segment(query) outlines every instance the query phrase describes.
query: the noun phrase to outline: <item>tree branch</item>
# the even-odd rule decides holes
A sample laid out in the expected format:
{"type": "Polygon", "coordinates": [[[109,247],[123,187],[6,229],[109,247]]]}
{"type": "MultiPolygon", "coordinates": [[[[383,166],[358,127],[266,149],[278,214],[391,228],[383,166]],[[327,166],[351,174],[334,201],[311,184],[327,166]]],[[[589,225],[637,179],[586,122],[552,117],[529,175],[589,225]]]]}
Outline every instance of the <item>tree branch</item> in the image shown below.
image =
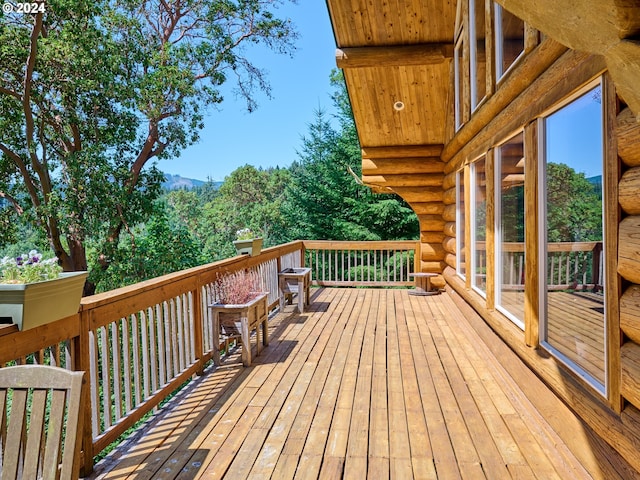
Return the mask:
{"type": "Polygon", "coordinates": [[[0,150],[12,160],[20,172],[24,179],[25,185],[28,191],[34,206],[37,207],[41,204],[36,186],[34,184],[29,171],[26,165],[20,156],[4,144],[0,142],[0,150]]]}
{"type": "Polygon", "coordinates": [[[19,100],[20,101],[22,101],[22,98],[19,93],[15,92],[4,87],[0,86],[0,93],[3,94],[13,97],[19,100]]]}
{"type": "Polygon", "coordinates": [[[39,163],[33,147],[34,139],[34,122],[31,104],[31,94],[33,74],[35,68],[37,53],[37,40],[42,29],[43,19],[43,13],[38,13],[35,17],[35,21],[30,38],[30,52],[27,61],[23,83],[23,95],[22,100],[25,117],[27,150],[36,169],[39,163]]]}
{"type": "Polygon", "coordinates": [[[18,215],[23,215],[21,214],[25,211],[23,209],[15,198],[6,192],[0,191],[0,197],[4,198],[10,202],[13,205],[14,209],[18,215]]]}

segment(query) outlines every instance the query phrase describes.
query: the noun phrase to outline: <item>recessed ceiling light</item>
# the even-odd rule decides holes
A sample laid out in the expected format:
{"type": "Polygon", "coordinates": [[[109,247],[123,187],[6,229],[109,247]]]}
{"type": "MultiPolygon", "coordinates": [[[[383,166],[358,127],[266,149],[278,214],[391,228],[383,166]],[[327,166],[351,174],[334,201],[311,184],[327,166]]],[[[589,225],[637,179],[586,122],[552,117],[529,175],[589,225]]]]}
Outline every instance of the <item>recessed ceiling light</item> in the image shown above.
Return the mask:
{"type": "Polygon", "coordinates": [[[405,108],[405,104],[401,101],[396,101],[393,106],[393,107],[396,111],[400,111],[404,109],[405,108]]]}

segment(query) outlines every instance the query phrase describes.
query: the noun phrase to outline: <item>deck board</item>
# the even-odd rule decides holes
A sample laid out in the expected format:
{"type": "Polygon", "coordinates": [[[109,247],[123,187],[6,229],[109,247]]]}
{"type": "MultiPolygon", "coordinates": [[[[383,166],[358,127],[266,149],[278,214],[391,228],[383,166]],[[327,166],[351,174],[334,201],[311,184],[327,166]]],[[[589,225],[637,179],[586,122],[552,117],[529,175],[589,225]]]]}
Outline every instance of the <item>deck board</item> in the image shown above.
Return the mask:
{"type": "Polygon", "coordinates": [[[584,467],[531,404],[491,352],[491,347],[480,341],[449,294],[427,297],[408,296],[405,289],[314,289],[311,307],[304,314],[292,313],[290,307],[270,321],[271,343],[248,369],[235,364],[221,366],[197,379],[144,429],[97,466],[92,478],[116,479],[175,478],[276,478],[400,478],[592,478],[584,467]]]}

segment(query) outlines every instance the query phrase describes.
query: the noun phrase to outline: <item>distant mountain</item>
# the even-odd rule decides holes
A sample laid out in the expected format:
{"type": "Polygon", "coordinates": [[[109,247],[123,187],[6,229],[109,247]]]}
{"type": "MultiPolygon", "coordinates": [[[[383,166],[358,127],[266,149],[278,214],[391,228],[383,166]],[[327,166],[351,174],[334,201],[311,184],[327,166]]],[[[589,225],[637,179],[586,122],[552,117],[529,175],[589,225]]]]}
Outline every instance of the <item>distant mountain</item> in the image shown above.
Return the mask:
{"type": "Polygon", "coordinates": [[[596,186],[601,186],[602,184],[602,175],[597,175],[599,176],[595,176],[587,178],[587,180],[591,183],[596,186]]]}
{"type": "MultiPolygon", "coordinates": [[[[194,188],[203,186],[206,182],[201,180],[186,178],[179,175],[174,175],[166,173],[165,174],[166,181],[162,183],[162,187],[167,190],[184,189],[188,190],[194,188]]],[[[223,182],[213,182],[215,188],[219,188],[223,182]]]]}

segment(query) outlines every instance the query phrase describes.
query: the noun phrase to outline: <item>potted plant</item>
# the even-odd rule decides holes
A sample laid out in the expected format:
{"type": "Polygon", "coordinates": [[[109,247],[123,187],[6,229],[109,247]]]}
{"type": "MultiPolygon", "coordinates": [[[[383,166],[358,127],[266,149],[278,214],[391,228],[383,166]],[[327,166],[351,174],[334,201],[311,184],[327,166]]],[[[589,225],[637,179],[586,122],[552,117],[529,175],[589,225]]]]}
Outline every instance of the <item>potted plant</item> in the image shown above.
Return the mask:
{"type": "Polygon", "coordinates": [[[244,228],[237,231],[236,234],[237,240],[233,242],[238,254],[248,254],[251,256],[256,256],[260,254],[262,246],[263,239],[257,235],[254,231],[248,228],[244,228]]]}
{"type": "Polygon", "coordinates": [[[84,284],[88,272],[63,272],[55,257],[47,260],[43,259],[41,254],[34,250],[27,255],[21,255],[16,258],[6,257],[0,260],[0,321],[15,323],[20,330],[25,330],[58,320],[74,314],[78,312],[84,284]]]}
{"type": "Polygon", "coordinates": [[[244,270],[220,276],[212,286],[212,292],[216,302],[210,305],[214,329],[214,363],[220,364],[220,357],[218,343],[221,328],[235,332],[239,329],[242,343],[242,361],[245,366],[251,366],[251,353],[250,334],[252,330],[256,329],[257,353],[260,354],[261,344],[268,345],[268,315],[267,292],[261,291],[261,282],[257,272],[244,270]],[[262,343],[260,339],[260,326],[262,326],[262,343]]]}

